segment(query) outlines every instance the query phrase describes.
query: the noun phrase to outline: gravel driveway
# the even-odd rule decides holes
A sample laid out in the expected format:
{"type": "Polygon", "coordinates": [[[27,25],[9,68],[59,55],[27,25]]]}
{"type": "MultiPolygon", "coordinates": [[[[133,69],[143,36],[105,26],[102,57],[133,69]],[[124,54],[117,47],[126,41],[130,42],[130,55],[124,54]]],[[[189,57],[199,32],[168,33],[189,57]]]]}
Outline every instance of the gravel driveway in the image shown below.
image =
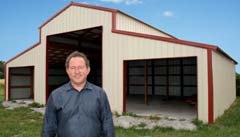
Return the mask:
{"type": "MultiPolygon", "coordinates": [[[[115,127],[116,126],[125,128],[129,128],[133,127],[137,129],[151,129],[155,127],[165,127],[172,128],[178,130],[182,129],[185,130],[196,130],[196,124],[195,126],[192,122],[192,119],[183,118],[179,117],[170,117],[162,116],[164,117],[158,116],[154,116],[154,118],[143,116],[134,116],[122,115],[118,116],[114,115],[113,118],[115,127]]],[[[2,105],[7,109],[13,109],[19,107],[28,107],[28,105],[34,102],[31,100],[18,100],[14,101],[6,101],[2,102],[2,105]]],[[[42,113],[43,115],[45,111],[45,107],[41,107],[39,108],[30,108],[33,110],[42,113]]]]}

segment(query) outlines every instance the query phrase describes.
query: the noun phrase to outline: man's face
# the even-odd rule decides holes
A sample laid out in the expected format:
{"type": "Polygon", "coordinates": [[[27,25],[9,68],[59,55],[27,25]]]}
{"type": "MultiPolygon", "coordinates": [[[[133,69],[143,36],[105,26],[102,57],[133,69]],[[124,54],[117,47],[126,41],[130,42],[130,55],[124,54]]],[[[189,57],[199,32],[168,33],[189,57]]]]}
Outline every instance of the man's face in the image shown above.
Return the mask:
{"type": "Polygon", "coordinates": [[[73,85],[82,86],[84,86],[81,84],[85,84],[87,77],[90,71],[90,67],[87,67],[85,62],[83,58],[79,57],[74,57],[70,59],[69,63],[69,67],[65,69],[67,70],[66,71],[73,85]]]}

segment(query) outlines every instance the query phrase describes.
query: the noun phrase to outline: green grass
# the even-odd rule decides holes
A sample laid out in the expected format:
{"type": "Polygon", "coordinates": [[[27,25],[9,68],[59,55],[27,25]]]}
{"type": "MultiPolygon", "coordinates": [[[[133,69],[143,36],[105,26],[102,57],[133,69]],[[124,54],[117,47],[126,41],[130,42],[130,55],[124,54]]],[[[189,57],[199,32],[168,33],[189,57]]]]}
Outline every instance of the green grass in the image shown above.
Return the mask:
{"type": "MultiPolygon", "coordinates": [[[[176,130],[169,128],[163,128],[157,127],[151,130],[143,129],[136,129],[132,128],[128,129],[124,129],[116,126],[116,137],[238,137],[240,133],[240,97],[238,97],[230,109],[226,111],[224,115],[220,118],[216,120],[215,124],[211,125],[202,124],[201,122],[195,121],[198,128],[196,131],[176,130]]],[[[8,110],[4,108],[0,104],[0,137],[40,137],[43,117],[40,113],[34,112],[29,108],[19,108],[12,110],[8,110]]],[[[4,85],[0,84],[0,99],[3,99],[3,86],[4,85]]],[[[146,125],[142,124],[139,126],[143,127],[146,125]]]]}
{"type": "MultiPolygon", "coordinates": [[[[40,137],[41,133],[41,130],[43,115],[39,113],[33,111],[29,108],[19,108],[12,110],[5,109],[2,105],[1,103],[0,105],[0,137],[40,137]]],[[[4,89],[3,81],[1,79],[0,81],[0,104],[3,100],[4,94],[3,88],[4,89]]]]}
{"type": "Polygon", "coordinates": [[[2,102],[4,97],[4,90],[3,92],[4,88],[4,80],[2,79],[0,79],[0,102],[2,102]]]}
{"type": "Polygon", "coordinates": [[[19,108],[12,110],[8,110],[0,106],[0,132],[0,137],[40,137],[42,122],[42,114],[35,112],[34,112],[29,108],[19,108]]]}

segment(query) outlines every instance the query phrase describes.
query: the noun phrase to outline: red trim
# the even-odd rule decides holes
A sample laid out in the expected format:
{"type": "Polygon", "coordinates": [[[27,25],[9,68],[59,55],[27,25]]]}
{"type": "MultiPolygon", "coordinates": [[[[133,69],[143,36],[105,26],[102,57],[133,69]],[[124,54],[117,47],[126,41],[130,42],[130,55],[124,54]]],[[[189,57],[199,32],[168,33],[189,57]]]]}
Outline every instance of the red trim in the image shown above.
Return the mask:
{"type": "Polygon", "coordinates": [[[49,93],[48,82],[48,73],[49,75],[48,69],[49,71],[48,66],[48,54],[49,42],[47,37],[46,40],[46,49],[45,53],[46,59],[45,64],[46,68],[44,69],[46,70],[45,73],[46,71],[45,78],[45,91],[46,89],[45,94],[45,102],[47,102],[50,92],[49,93]]]}
{"type": "MultiPolygon", "coordinates": [[[[95,9],[104,11],[111,12],[112,14],[112,32],[120,34],[133,36],[145,38],[159,40],[174,43],[178,44],[182,44],[191,46],[203,48],[208,49],[213,49],[218,51],[224,55],[226,57],[232,60],[236,64],[238,63],[234,60],[222,50],[216,46],[207,44],[200,43],[188,41],[178,39],[174,38],[170,38],[153,35],[126,31],[122,30],[118,30],[116,27],[116,17],[118,12],[126,15],[136,20],[135,18],[128,15],[120,11],[113,9],[96,6],[89,5],[85,4],[75,3],[76,2],[72,2],[64,8],[59,12],[56,14],[51,18],[44,23],[39,27],[40,31],[39,39],[41,40],[41,28],[56,17],[63,12],[68,8],[71,6],[77,6],[82,7],[95,9]]],[[[9,62],[24,53],[38,45],[38,44],[42,42],[40,41],[32,47],[25,51],[8,61],[9,62]]],[[[145,24],[147,23],[145,23],[139,20],[137,20],[145,24]]],[[[147,25],[153,28],[155,28],[149,25],[147,25]]],[[[166,33],[164,33],[170,36],[172,36],[166,33]]]]}
{"type": "Polygon", "coordinates": [[[208,123],[211,124],[214,122],[214,113],[213,108],[214,110],[213,93],[213,77],[212,62],[212,50],[208,49],[207,51],[207,55],[208,67],[207,65],[208,73],[208,123]]]}
{"type": "MultiPolygon", "coordinates": [[[[77,6],[81,7],[94,9],[99,10],[110,12],[112,12],[112,14],[116,14],[113,16],[116,16],[117,13],[120,13],[125,15],[144,24],[148,26],[165,34],[169,36],[170,37],[175,38],[175,37],[171,35],[156,28],[146,23],[131,16],[123,12],[116,9],[109,8],[97,6],[85,4],[73,2],[72,2],[69,4],[60,11],[54,15],[54,16],[49,19],[38,28],[41,29],[43,27],[56,17],[67,9],[71,6],[77,6]]],[[[114,18],[113,21],[114,22],[116,23],[113,23],[113,24],[117,23],[115,22],[116,20],[116,18],[114,18]]],[[[115,28],[117,27],[112,27],[115,28]]]]}
{"type": "Polygon", "coordinates": [[[61,10],[54,15],[54,16],[49,19],[38,28],[41,29],[43,27],[56,17],[67,9],[72,6],[76,6],[81,7],[93,9],[105,11],[115,13],[113,12],[117,12],[117,10],[103,7],[90,5],[86,4],[79,3],[73,2],[72,2],[69,4],[61,10]]]}
{"type": "MultiPolygon", "coordinates": [[[[5,61],[5,65],[6,65],[13,60],[17,58],[27,52],[40,45],[41,41],[41,29],[39,32],[39,42],[33,45],[27,49],[20,53],[15,56],[7,61],[6,63],[5,61]]],[[[6,72],[7,71],[3,72],[6,73],[6,72]]],[[[6,74],[5,73],[5,75],[6,75],[6,74]]]]}
{"type": "Polygon", "coordinates": [[[17,55],[6,62],[5,64],[7,64],[13,60],[17,58],[27,52],[36,47],[41,43],[39,42],[35,44],[29,48],[17,55]]]}
{"type": "MultiPolygon", "coordinates": [[[[122,12],[116,10],[115,12],[112,12],[112,32],[115,33],[126,35],[134,36],[139,37],[152,39],[164,41],[169,42],[180,44],[182,44],[192,46],[208,49],[213,49],[217,50],[218,48],[218,47],[213,45],[200,43],[188,41],[178,39],[174,38],[163,37],[161,36],[146,34],[133,32],[121,30],[118,30],[116,26],[117,26],[116,22],[117,18],[116,19],[117,13],[118,12],[119,12],[128,16],[130,15],[128,15],[122,12]]],[[[136,19],[130,16],[131,18],[135,19],[136,20],[138,19],[136,19]]],[[[142,21],[139,22],[143,23],[142,21]]],[[[150,24],[149,26],[151,27],[150,24]]],[[[167,35],[169,35],[168,33],[167,35]]]]}
{"type": "Polygon", "coordinates": [[[194,58],[198,56],[178,56],[174,57],[169,57],[155,58],[141,59],[128,59],[123,61],[142,61],[145,60],[143,61],[148,60],[153,60],[166,59],[173,59],[184,58],[182,59],[187,58],[194,58]]]}
{"type": "MultiPolygon", "coordinates": [[[[105,11],[113,13],[112,14],[112,32],[115,33],[127,35],[133,36],[146,38],[158,40],[175,43],[180,44],[182,44],[192,46],[209,49],[209,48],[212,49],[218,50],[222,53],[220,49],[216,46],[207,44],[200,43],[188,41],[177,39],[174,37],[164,32],[162,32],[169,36],[173,38],[170,38],[159,36],[154,35],[146,34],[139,33],[126,31],[122,30],[118,30],[116,27],[116,19],[117,13],[121,13],[134,19],[149,26],[153,28],[152,26],[145,23],[139,20],[124,13],[115,9],[113,9],[97,6],[90,5],[77,3],[73,2],[67,5],[67,6],[57,13],[51,18],[41,25],[39,28],[40,29],[45,26],[45,25],[56,17],[63,12],[68,8],[71,6],[77,6],[81,7],[88,8],[105,11]]],[[[158,29],[155,28],[157,31],[158,29]]],[[[237,63],[236,61],[233,62],[237,63]]],[[[227,56],[228,58],[230,57],[228,56],[227,56]]]]}
{"type": "MultiPolygon", "coordinates": [[[[118,12],[126,15],[129,16],[129,15],[126,14],[120,11],[113,9],[96,6],[89,5],[85,4],[75,3],[76,2],[72,2],[64,8],[59,12],[56,14],[51,18],[44,23],[39,27],[40,31],[39,39],[41,40],[41,28],[46,25],[46,24],[52,20],[57,16],[63,12],[68,8],[71,6],[77,6],[82,7],[95,9],[105,11],[112,12],[112,32],[115,33],[127,35],[133,36],[146,38],[158,40],[175,43],[180,44],[182,44],[197,47],[208,49],[213,49],[218,51],[224,55],[226,57],[230,59],[236,64],[237,64],[237,61],[234,60],[222,50],[216,46],[207,44],[200,43],[188,41],[178,39],[174,38],[169,38],[153,35],[139,33],[120,30],[119,31],[116,27],[116,15],[118,12]]],[[[7,63],[13,60],[22,54],[33,48],[42,42],[40,40],[39,42],[32,47],[31,47],[20,54],[9,60],[7,63]]],[[[164,33],[170,36],[172,36],[166,33],[164,33]]],[[[130,16],[132,18],[135,19],[135,18],[130,16]]],[[[138,20],[139,21],[143,23],[142,21],[138,20]]],[[[150,27],[155,28],[153,27],[149,25],[150,27]]],[[[146,24],[145,22],[144,24],[146,24]]]]}
{"type": "Polygon", "coordinates": [[[112,12],[112,32],[115,33],[119,33],[116,31],[120,31],[122,30],[118,30],[116,26],[117,26],[116,23],[117,17],[116,19],[117,13],[125,14],[124,15],[134,19],[135,20],[136,20],[142,23],[143,24],[144,24],[152,28],[165,34],[172,38],[177,39],[175,37],[171,35],[156,28],[140,20],[138,20],[138,19],[131,16],[121,11],[115,10],[113,10],[109,12],[112,12]]]}
{"type": "Polygon", "coordinates": [[[101,87],[103,87],[103,49],[102,51],[103,47],[103,30],[104,32],[103,27],[102,25],[102,29],[101,40],[101,87]]]}
{"type": "MultiPolygon", "coordinates": [[[[178,39],[171,35],[161,31],[162,30],[158,30],[160,31],[165,34],[171,37],[173,38],[171,38],[165,37],[153,35],[140,33],[133,32],[121,30],[118,30],[116,26],[117,26],[117,21],[116,15],[117,17],[117,12],[121,13],[134,19],[153,28],[155,28],[139,20],[124,13],[120,11],[115,10],[113,11],[112,12],[112,33],[114,33],[126,35],[139,37],[151,39],[164,41],[173,43],[186,45],[196,47],[207,49],[211,49],[215,50],[219,52],[229,59],[232,60],[235,64],[239,64],[237,62],[221,49],[218,47],[214,45],[206,44],[195,42],[183,40],[178,39]]],[[[159,29],[155,29],[157,30],[159,29]]]]}
{"type": "MultiPolygon", "coordinates": [[[[56,17],[63,12],[68,8],[71,6],[77,6],[81,7],[88,8],[105,11],[113,13],[112,14],[112,32],[115,33],[126,35],[134,36],[139,37],[151,39],[159,40],[173,43],[187,45],[196,47],[203,48],[208,50],[208,52],[212,52],[212,50],[215,50],[219,52],[225,56],[226,57],[230,59],[237,64],[237,62],[219,48],[217,46],[188,41],[177,39],[170,35],[166,33],[164,33],[174,38],[169,38],[158,36],[148,34],[144,34],[140,33],[125,31],[116,29],[116,19],[117,13],[121,13],[126,15],[136,20],[135,18],[128,15],[120,11],[113,9],[89,5],[72,2],[69,4],[59,12],[56,14],[51,18],[44,23],[39,27],[40,31],[39,38],[39,42],[33,46],[23,52],[6,62],[6,64],[11,61],[35,47],[39,45],[41,42],[41,28],[43,27],[56,17]]],[[[210,85],[212,84],[212,67],[209,67],[209,64],[208,66],[208,71],[209,81],[211,77],[211,83],[208,84],[210,85]]],[[[209,56],[213,53],[208,53],[208,58],[209,63],[212,63],[212,59],[209,56]]],[[[47,88],[47,73],[48,73],[46,69],[46,90],[47,88]]],[[[153,27],[139,20],[137,20],[153,28],[155,27],[153,27]]],[[[209,90],[213,90],[212,88],[214,87],[210,86],[209,86],[209,90]]],[[[46,59],[47,57],[47,49],[46,51],[46,59]]],[[[46,68],[48,67],[46,61],[46,68]]],[[[5,91],[6,93],[6,89],[5,88],[5,91]]],[[[5,97],[6,99],[6,94],[5,97]]],[[[208,100],[211,101],[213,100],[208,100]]],[[[6,84],[5,87],[6,88],[6,84]]]]}
{"type": "Polygon", "coordinates": [[[81,7],[94,9],[99,10],[110,12],[118,12],[118,10],[110,8],[103,7],[97,6],[86,4],[74,2],[72,2],[68,5],[70,6],[70,5],[74,6],[78,6],[81,7]]]}
{"type": "Polygon", "coordinates": [[[115,33],[127,35],[139,37],[151,39],[164,41],[178,44],[182,44],[191,46],[196,47],[208,49],[212,49],[216,50],[218,49],[217,46],[206,44],[194,42],[188,41],[177,39],[170,38],[159,36],[154,35],[146,34],[139,33],[126,31],[122,30],[119,30],[113,29],[112,32],[115,33]]]}
{"type": "Polygon", "coordinates": [[[112,15],[112,32],[115,31],[116,31],[116,20],[117,12],[113,12],[112,15]]]}
{"type": "Polygon", "coordinates": [[[49,19],[38,28],[41,29],[43,27],[56,17],[64,11],[73,4],[69,3],[71,4],[68,5],[59,12],[54,15],[54,16],[49,19]]]}

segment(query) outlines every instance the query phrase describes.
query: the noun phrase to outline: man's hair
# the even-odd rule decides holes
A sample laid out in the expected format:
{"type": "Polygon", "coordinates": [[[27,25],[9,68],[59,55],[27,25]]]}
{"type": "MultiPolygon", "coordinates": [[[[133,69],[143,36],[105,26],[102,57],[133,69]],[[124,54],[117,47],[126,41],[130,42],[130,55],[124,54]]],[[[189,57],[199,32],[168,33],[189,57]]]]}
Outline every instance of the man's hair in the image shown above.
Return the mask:
{"type": "Polygon", "coordinates": [[[65,67],[68,68],[69,67],[69,63],[71,59],[71,58],[75,57],[79,57],[83,58],[87,67],[90,67],[90,62],[86,55],[84,53],[77,51],[72,52],[69,56],[68,54],[68,57],[66,59],[65,63],[65,67]]]}

